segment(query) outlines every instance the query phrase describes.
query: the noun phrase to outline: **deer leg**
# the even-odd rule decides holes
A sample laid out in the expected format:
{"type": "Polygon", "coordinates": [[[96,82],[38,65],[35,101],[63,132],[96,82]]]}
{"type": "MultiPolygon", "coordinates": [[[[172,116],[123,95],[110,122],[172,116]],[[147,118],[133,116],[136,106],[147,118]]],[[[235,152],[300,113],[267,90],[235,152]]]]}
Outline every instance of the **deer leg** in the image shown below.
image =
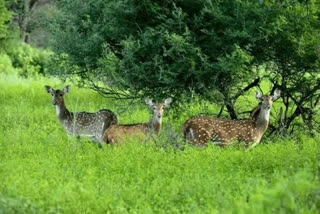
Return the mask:
{"type": "Polygon", "coordinates": [[[96,136],[91,136],[90,138],[92,142],[98,146],[98,148],[101,148],[99,149],[103,148],[103,142],[98,140],[99,138],[96,136]]]}
{"type": "Polygon", "coordinates": [[[92,136],[90,137],[91,141],[93,141],[95,143],[99,143],[97,136],[92,136]]]}
{"type": "Polygon", "coordinates": [[[196,147],[200,149],[207,147],[207,144],[193,144],[190,146],[195,147],[196,147]]]}
{"type": "Polygon", "coordinates": [[[258,143],[259,142],[257,142],[253,143],[250,147],[249,145],[249,149],[251,149],[255,147],[258,143]]]}
{"type": "Polygon", "coordinates": [[[96,135],[97,142],[98,141],[101,143],[105,142],[104,141],[104,134],[106,129],[108,128],[109,124],[108,124],[105,122],[103,122],[102,125],[101,135],[99,136],[96,135]]]}
{"type": "Polygon", "coordinates": [[[103,143],[104,141],[104,136],[102,132],[102,135],[97,133],[96,132],[95,136],[93,136],[90,138],[95,140],[91,140],[99,143],[103,143]]]}
{"type": "Polygon", "coordinates": [[[232,144],[227,143],[229,144],[225,143],[213,143],[218,146],[223,147],[230,145],[232,144]]]}
{"type": "Polygon", "coordinates": [[[213,134],[211,137],[210,142],[211,140],[211,144],[212,143],[219,146],[225,146],[228,144],[223,141],[225,140],[222,140],[220,136],[217,134],[213,134]]]}

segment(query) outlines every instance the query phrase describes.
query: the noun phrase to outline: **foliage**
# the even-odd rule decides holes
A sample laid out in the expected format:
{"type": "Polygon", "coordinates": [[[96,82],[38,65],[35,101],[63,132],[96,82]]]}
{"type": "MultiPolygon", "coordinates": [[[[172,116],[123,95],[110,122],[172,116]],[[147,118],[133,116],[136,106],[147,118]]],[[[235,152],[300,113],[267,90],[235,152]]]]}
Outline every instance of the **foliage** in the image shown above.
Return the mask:
{"type": "Polygon", "coordinates": [[[50,0],[15,0],[13,1],[9,1],[9,8],[13,15],[11,22],[18,26],[19,36],[22,41],[37,47],[42,47],[42,48],[46,47],[46,37],[49,35],[46,29],[46,25],[47,21],[51,15],[55,13],[54,1],[50,0]]]}
{"type": "MultiPolygon", "coordinates": [[[[319,157],[318,153],[319,149],[318,139],[296,134],[294,138],[276,139],[265,144],[260,144],[250,151],[234,148],[223,148],[212,146],[201,148],[186,146],[183,151],[168,147],[165,151],[162,147],[156,147],[153,142],[142,143],[136,142],[129,142],[125,145],[117,147],[107,145],[100,149],[86,139],[78,140],[72,136],[68,138],[58,120],[49,95],[45,91],[42,85],[52,85],[56,88],[62,86],[63,82],[43,78],[36,81],[30,78],[23,79],[1,76],[0,81],[0,117],[3,118],[0,123],[0,160],[0,212],[11,213],[142,213],[150,212],[167,213],[318,213],[320,205],[318,190],[319,179],[318,174],[319,157]]],[[[72,111],[95,111],[101,108],[116,109],[117,102],[104,99],[96,93],[72,86],[65,103],[72,111]]],[[[146,106],[138,106],[134,111],[120,116],[121,122],[145,122],[149,116],[146,106]]],[[[171,122],[176,126],[182,126],[177,120],[171,122]]],[[[198,108],[197,103],[193,103],[194,109],[198,108]]],[[[168,112],[164,119],[172,114],[168,112]]]]}
{"type": "Polygon", "coordinates": [[[19,70],[13,67],[11,59],[8,55],[4,54],[1,54],[0,57],[0,73],[5,74],[9,74],[18,73],[19,71],[19,70]]]}
{"type": "MultiPolygon", "coordinates": [[[[315,0],[301,1],[286,0],[282,1],[213,1],[209,0],[191,1],[104,1],[100,0],[96,1],[60,0],[57,4],[59,12],[51,24],[53,36],[51,42],[55,52],[67,54],[70,67],[63,68],[64,74],[78,74],[84,81],[88,81],[95,90],[108,97],[127,98],[135,98],[151,96],[161,99],[170,95],[177,100],[183,97],[189,98],[195,94],[207,100],[221,104],[221,113],[226,109],[232,119],[237,119],[239,115],[235,105],[238,98],[253,87],[258,87],[262,81],[269,81],[273,85],[267,90],[273,92],[276,87],[282,90],[284,109],[278,124],[273,126],[274,131],[284,129],[284,134],[293,123],[301,125],[300,118],[312,130],[315,124],[314,108],[319,104],[315,98],[319,95],[320,79],[318,72],[318,35],[319,5],[315,0]],[[97,85],[97,80],[103,82],[105,86],[97,85]]],[[[55,72],[61,74],[61,69],[55,72]]]]}
{"type": "MultiPolygon", "coordinates": [[[[252,58],[247,52],[248,48],[239,46],[236,42],[216,44],[217,36],[200,32],[209,31],[206,26],[202,27],[200,23],[204,21],[208,15],[208,10],[214,6],[205,1],[195,4],[185,4],[180,2],[164,1],[150,1],[144,2],[132,1],[128,4],[122,1],[111,1],[107,3],[100,1],[82,3],[77,1],[59,1],[58,6],[61,12],[52,25],[54,36],[52,40],[53,46],[57,52],[64,52],[68,54],[72,63],[80,66],[84,78],[97,77],[106,82],[108,86],[115,86],[119,89],[128,90],[135,94],[142,92],[146,96],[151,95],[162,98],[170,91],[171,95],[177,96],[186,91],[192,92],[210,97],[214,88],[221,90],[222,86],[228,91],[236,84],[244,84],[254,78],[248,66],[252,58]],[[218,49],[225,50],[221,53],[218,49]],[[111,64],[113,69],[109,70],[111,64]]],[[[222,24],[222,17],[218,20],[213,17],[205,22],[212,22],[212,26],[208,27],[209,29],[216,29],[216,25],[222,25],[221,31],[228,28],[231,21],[222,24]]],[[[233,31],[224,36],[232,36],[233,31]]],[[[237,40],[233,34],[232,42],[237,40]]]]}
{"type": "MultiPolygon", "coordinates": [[[[49,61],[53,51],[37,49],[30,46],[30,45],[20,41],[19,36],[19,30],[16,25],[9,21],[12,11],[9,12],[8,10],[2,9],[2,5],[6,9],[6,5],[0,1],[0,12],[1,10],[0,20],[4,23],[0,22],[0,73],[8,74],[15,73],[25,77],[28,76],[32,76],[46,73],[49,66],[49,61]]],[[[14,19],[15,15],[11,18],[14,19]]]]}
{"type": "MultiPolygon", "coordinates": [[[[318,53],[319,41],[318,37],[319,33],[319,6],[318,2],[312,1],[307,1],[298,3],[294,1],[283,1],[285,2],[266,3],[266,7],[268,11],[264,20],[266,24],[263,27],[268,37],[267,43],[263,41],[258,42],[257,46],[264,47],[263,49],[257,49],[253,54],[257,57],[263,57],[268,63],[269,71],[266,75],[273,85],[273,90],[279,87],[282,91],[283,110],[279,114],[279,122],[277,130],[284,133],[291,132],[291,133],[299,127],[302,120],[310,131],[319,129],[317,118],[319,104],[320,84],[319,66],[318,53]],[[262,55],[257,52],[263,53],[262,55]]],[[[277,129],[273,128],[274,132],[277,129]]]]}
{"type": "Polygon", "coordinates": [[[0,45],[2,41],[1,40],[7,36],[7,22],[10,20],[11,16],[11,15],[6,6],[6,0],[0,0],[0,45]]]}
{"type": "Polygon", "coordinates": [[[5,46],[5,52],[1,55],[0,64],[0,73],[9,74],[13,72],[17,73],[17,74],[25,77],[28,76],[32,76],[40,74],[44,74],[48,72],[49,61],[52,54],[52,52],[48,50],[42,50],[31,47],[31,46],[16,39],[12,39],[11,41],[7,41],[7,43],[5,46]]]}

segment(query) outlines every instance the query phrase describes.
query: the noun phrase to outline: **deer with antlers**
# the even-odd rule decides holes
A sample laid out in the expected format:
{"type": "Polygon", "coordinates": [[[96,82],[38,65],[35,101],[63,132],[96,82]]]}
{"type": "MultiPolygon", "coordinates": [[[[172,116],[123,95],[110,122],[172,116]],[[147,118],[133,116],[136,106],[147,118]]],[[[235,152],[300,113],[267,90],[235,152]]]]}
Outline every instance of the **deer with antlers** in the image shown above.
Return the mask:
{"type": "Polygon", "coordinates": [[[107,109],[102,109],[95,113],[83,112],[69,112],[64,103],[64,95],[70,91],[70,86],[66,86],[61,90],[55,90],[49,86],[45,86],[45,90],[52,95],[52,104],[56,107],[56,111],[58,118],[60,122],[63,126],[67,134],[74,134],[78,137],[83,136],[87,136],[92,137],[94,141],[101,143],[103,142],[103,133],[109,126],[117,124],[117,118],[113,112],[107,109]]]}
{"type": "Polygon", "coordinates": [[[222,146],[229,145],[232,143],[232,140],[244,141],[246,143],[252,142],[256,144],[260,142],[262,136],[268,127],[270,112],[272,105],[273,101],[280,97],[280,90],[276,90],[274,95],[266,95],[262,96],[260,92],[255,92],[255,96],[259,101],[259,105],[255,107],[248,119],[238,120],[232,120],[209,117],[210,116],[200,116],[189,119],[184,123],[183,128],[183,134],[184,138],[190,141],[195,144],[200,145],[205,145],[209,142],[222,146]]]}
{"type": "Polygon", "coordinates": [[[129,137],[137,135],[147,135],[148,133],[152,133],[157,135],[160,132],[162,123],[162,119],[164,111],[164,108],[170,107],[169,106],[172,101],[172,98],[166,98],[163,103],[158,103],[154,104],[151,99],[145,99],[145,103],[149,106],[149,108],[153,110],[153,117],[150,122],[146,123],[130,124],[120,124],[111,126],[110,128],[105,131],[104,136],[104,142],[112,144],[116,144],[120,142],[124,142],[127,136],[128,137],[129,137]]]}

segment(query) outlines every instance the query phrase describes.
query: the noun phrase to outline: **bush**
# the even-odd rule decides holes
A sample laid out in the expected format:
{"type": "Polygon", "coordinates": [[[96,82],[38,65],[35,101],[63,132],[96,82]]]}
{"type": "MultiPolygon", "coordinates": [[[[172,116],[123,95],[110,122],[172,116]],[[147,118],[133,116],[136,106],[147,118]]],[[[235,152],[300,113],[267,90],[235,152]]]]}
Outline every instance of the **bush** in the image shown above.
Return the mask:
{"type": "Polygon", "coordinates": [[[11,14],[10,13],[6,7],[6,1],[4,0],[0,0],[0,41],[1,43],[1,39],[5,38],[7,35],[7,30],[8,26],[7,23],[10,19],[11,18],[11,14]]]}
{"type": "Polygon", "coordinates": [[[15,25],[13,20],[9,19],[13,19],[10,12],[7,7],[9,7],[10,3],[2,0],[0,0],[0,73],[8,74],[15,73],[25,77],[32,75],[32,76],[46,73],[49,65],[49,60],[52,52],[48,50],[43,50],[31,47],[30,45],[25,43],[20,40],[19,35],[19,27],[15,25]]]}
{"type": "Polygon", "coordinates": [[[24,77],[30,76],[34,76],[40,74],[45,74],[48,69],[50,56],[52,56],[52,52],[48,50],[42,50],[34,48],[27,44],[19,41],[14,46],[7,45],[5,53],[1,54],[0,65],[0,73],[8,74],[12,73],[16,73],[24,77]]]}
{"type": "Polygon", "coordinates": [[[0,57],[0,73],[3,73],[7,75],[10,74],[15,73],[19,73],[19,69],[15,68],[12,64],[11,57],[6,54],[1,54],[0,57]]]}

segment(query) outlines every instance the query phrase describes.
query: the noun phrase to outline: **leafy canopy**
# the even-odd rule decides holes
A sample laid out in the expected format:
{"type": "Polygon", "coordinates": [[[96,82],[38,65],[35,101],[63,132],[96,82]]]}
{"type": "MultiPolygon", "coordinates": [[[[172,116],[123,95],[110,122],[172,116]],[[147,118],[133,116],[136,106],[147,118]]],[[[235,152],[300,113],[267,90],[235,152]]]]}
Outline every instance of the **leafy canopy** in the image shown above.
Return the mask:
{"type": "Polygon", "coordinates": [[[271,93],[277,88],[282,90],[282,98],[285,109],[283,125],[287,128],[296,117],[313,118],[312,114],[303,116],[307,112],[303,109],[312,109],[319,103],[311,101],[319,94],[320,83],[318,71],[319,65],[318,61],[319,5],[315,0],[300,1],[294,0],[237,1],[229,0],[225,1],[199,0],[195,1],[167,0],[149,0],[145,1],[131,0],[90,1],[70,0],[60,0],[56,3],[60,11],[51,23],[52,34],[51,44],[55,51],[62,54],[57,71],[68,75],[76,73],[84,80],[89,82],[92,87],[104,95],[121,98],[133,98],[148,96],[161,99],[170,95],[177,99],[184,95],[196,94],[205,99],[222,103],[222,112],[225,106],[231,118],[237,118],[237,112],[234,106],[236,101],[245,91],[258,86],[262,80],[272,82],[271,93]],[[96,85],[100,80],[104,85],[96,85]]]}

